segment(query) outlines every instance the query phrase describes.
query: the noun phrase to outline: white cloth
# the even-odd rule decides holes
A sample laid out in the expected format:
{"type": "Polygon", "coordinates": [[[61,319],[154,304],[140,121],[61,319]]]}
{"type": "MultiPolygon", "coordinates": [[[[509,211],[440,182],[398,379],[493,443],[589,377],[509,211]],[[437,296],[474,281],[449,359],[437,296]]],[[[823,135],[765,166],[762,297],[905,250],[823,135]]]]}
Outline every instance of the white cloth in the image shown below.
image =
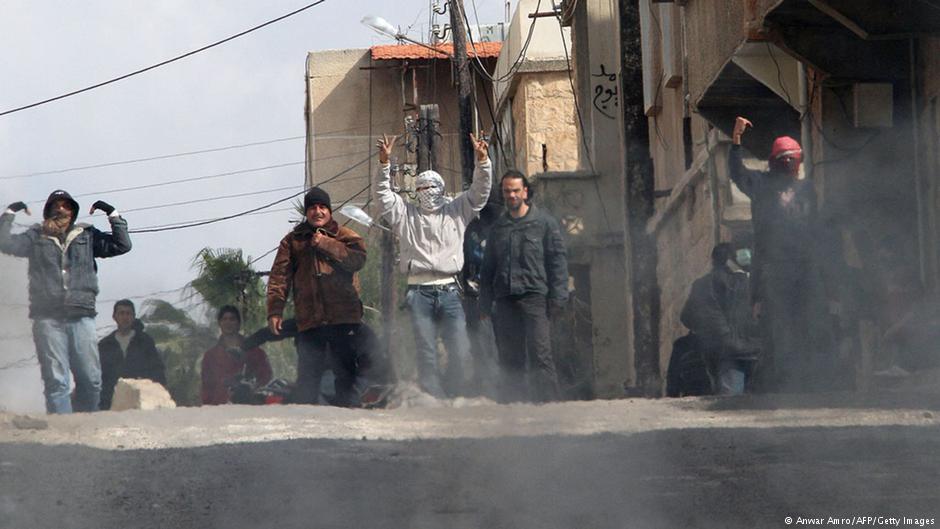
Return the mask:
{"type": "Polygon", "coordinates": [[[445,184],[442,177],[436,172],[432,170],[428,170],[419,174],[416,179],[415,186],[417,190],[416,194],[419,205],[422,210],[427,213],[433,212],[444,206],[447,201],[444,196],[445,184]]]}
{"type": "Polygon", "coordinates": [[[470,188],[433,212],[426,212],[416,205],[407,202],[391,190],[389,164],[380,164],[374,187],[374,198],[380,209],[380,216],[386,218],[399,237],[400,247],[400,270],[409,275],[431,273],[440,277],[455,275],[463,267],[463,240],[466,227],[486,203],[490,193],[492,173],[492,165],[489,159],[477,163],[470,188]]]}
{"type": "Polygon", "coordinates": [[[119,331],[114,334],[115,339],[119,345],[123,353],[126,355],[129,344],[136,334],[136,331],[132,330],[127,334],[123,336],[119,331]]]}

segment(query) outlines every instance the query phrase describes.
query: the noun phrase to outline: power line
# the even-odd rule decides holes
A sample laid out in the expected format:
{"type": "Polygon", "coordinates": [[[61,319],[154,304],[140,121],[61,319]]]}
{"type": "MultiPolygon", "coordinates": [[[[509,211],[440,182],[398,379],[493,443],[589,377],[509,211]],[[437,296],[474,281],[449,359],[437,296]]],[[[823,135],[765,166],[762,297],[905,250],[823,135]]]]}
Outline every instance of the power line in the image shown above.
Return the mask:
{"type": "Polygon", "coordinates": [[[175,57],[93,85],[60,95],[26,105],[0,112],[0,116],[3,116],[63,99],[117,82],[180,60],[218,46],[275,23],[300,13],[325,2],[327,0],[318,0],[291,12],[210,44],[175,57]]]}
{"type": "MultiPolygon", "coordinates": [[[[85,193],[72,195],[74,199],[105,194],[109,194],[160,187],[224,177],[287,167],[304,164],[300,161],[241,170],[187,178],[129,187],[87,192],[85,193]]],[[[37,199],[27,202],[30,204],[38,204],[45,203],[47,199],[37,199]]]]}
{"type": "Polygon", "coordinates": [[[189,156],[200,154],[231,150],[253,146],[265,145],[305,138],[303,136],[290,137],[221,147],[148,157],[74,167],[4,176],[0,178],[0,180],[6,180],[38,176],[55,174],[92,169],[110,167],[124,165],[189,156]]]}
{"type": "MultiPolygon", "coordinates": [[[[137,230],[147,230],[157,228],[162,228],[197,222],[214,219],[215,217],[210,218],[194,219],[164,224],[147,226],[139,228],[137,230]]],[[[247,216],[252,216],[284,212],[293,211],[297,210],[292,207],[290,208],[283,208],[265,211],[261,211],[244,215],[247,216]]]]}
{"type": "MultiPolygon", "coordinates": [[[[205,149],[167,154],[110,162],[105,162],[87,165],[3,176],[0,176],[0,180],[5,180],[63,173],[92,169],[126,165],[209,153],[225,151],[289,141],[306,138],[303,136],[293,136],[282,138],[272,139],[205,149]]],[[[347,128],[314,133],[313,138],[329,137],[338,133],[365,128],[361,125],[347,128]]],[[[380,124],[385,125],[396,123],[396,119],[380,124]]]]}
{"type": "MultiPolygon", "coordinates": [[[[188,284],[181,287],[169,290],[163,290],[116,299],[97,300],[95,304],[113,303],[121,299],[143,299],[152,297],[158,295],[170,294],[183,291],[191,285],[188,284]]],[[[257,257],[252,259],[247,263],[249,267],[278,250],[278,245],[257,257]]],[[[335,208],[338,210],[363,193],[369,190],[369,186],[367,186],[348,198],[335,208]]],[[[233,274],[223,277],[223,279],[232,278],[239,274],[233,274]]],[[[186,299],[191,299],[196,293],[186,299]]]]}
{"type": "MultiPolygon", "coordinates": [[[[133,230],[129,230],[129,233],[150,233],[183,229],[202,226],[235,218],[246,215],[269,208],[277,204],[285,202],[303,194],[306,190],[301,191],[258,207],[230,215],[193,223],[176,226],[160,228],[133,230]]],[[[362,165],[372,159],[375,153],[370,153],[367,157],[353,165],[341,171],[335,175],[325,180],[317,185],[322,185],[334,180],[362,165]]]]}
{"type": "MultiPolygon", "coordinates": [[[[524,42],[519,54],[508,69],[506,73],[496,78],[487,72],[480,59],[473,41],[469,18],[467,17],[466,10],[462,10],[463,19],[465,24],[469,41],[474,52],[474,56],[475,62],[471,60],[470,64],[476,64],[478,70],[486,79],[495,84],[503,82],[511,78],[521,67],[526,57],[527,51],[532,39],[536,22],[539,18],[533,18],[530,24],[525,42],[524,42]]],[[[541,5],[541,0],[538,1],[534,12],[538,13],[541,5]]],[[[477,16],[475,11],[475,17],[477,16]]]]}
{"type": "Polygon", "coordinates": [[[270,254],[276,252],[279,247],[276,246],[258,257],[255,258],[248,262],[249,266],[254,264],[270,254]]]}
{"type": "Polygon", "coordinates": [[[96,300],[96,304],[114,303],[122,299],[142,299],[151,297],[157,295],[162,295],[175,293],[184,290],[186,286],[174,289],[158,291],[153,292],[145,294],[131,296],[127,296],[120,298],[112,299],[96,300]]]}
{"type": "MultiPolygon", "coordinates": [[[[303,165],[305,161],[298,161],[240,170],[168,181],[106,190],[94,191],[73,195],[73,198],[78,198],[131,191],[155,188],[179,184],[244,174],[288,167],[299,165],[303,165]]],[[[320,161],[341,158],[346,156],[361,155],[367,153],[364,151],[325,156],[312,161],[320,161]]],[[[46,199],[38,199],[27,202],[30,204],[38,204],[45,203],[46,199]]]]}
{"type": "Polygon", "coordinates": [[[123,213],[145,211],[185,205],[189,205],[215,201],[233,198],[238,198],[282,191],[297,188],[297,185],[287,186],[263,190],[205,198],[148,206],[137,208],[123,210],[123,213]]]}

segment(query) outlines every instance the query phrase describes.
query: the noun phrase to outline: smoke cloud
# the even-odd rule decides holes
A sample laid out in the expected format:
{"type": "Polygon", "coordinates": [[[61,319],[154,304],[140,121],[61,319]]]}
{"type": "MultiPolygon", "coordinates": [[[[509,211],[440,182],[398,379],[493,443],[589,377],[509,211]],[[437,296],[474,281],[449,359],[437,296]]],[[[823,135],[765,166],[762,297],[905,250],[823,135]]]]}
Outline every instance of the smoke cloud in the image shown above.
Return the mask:
{"type": "Polygon", "coordinates": [[[0,255],[0,410],[19,412],[40,412],[44,410],[41,378],[31,334],[31,322],[28,317],[27,268],[26,260],[0,255]]]}

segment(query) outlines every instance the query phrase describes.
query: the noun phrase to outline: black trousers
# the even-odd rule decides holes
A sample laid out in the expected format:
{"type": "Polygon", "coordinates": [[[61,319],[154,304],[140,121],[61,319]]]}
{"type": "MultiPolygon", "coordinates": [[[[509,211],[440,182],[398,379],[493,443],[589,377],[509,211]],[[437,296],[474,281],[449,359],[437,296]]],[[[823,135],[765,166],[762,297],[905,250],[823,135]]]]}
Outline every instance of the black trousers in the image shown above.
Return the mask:
{"type": "Polygon", "coordinates": [[[335,379],[335,396],[334,405],[348,407],[354,403],[354,384],[357,373],[357,362],[356,347],[360,324],[336,324],[316,328],[301,332],[296,336],[296,343],[298,358],[297,370],[298,376],[295,392],[293,398],[294,402],[302,404],[317,404],[320,400],[320,386],[322,377],[327,367],[332,367],[335,379]]]}
{"type": "Polygon", "coordinates": [[[499,364],[501,369],[500,400],[506,402],[526,400],[541,402],[556,400],[558,395],[557,378],[551,348],[550,327],[545,296],[537,293],[528,293],[497,299],[493,323],[497,341],[499,364]]]}
{"type": "Polygon", "coordinates": [[[828,312],[825,285],[820,267],[814,262],[796,261],[779,263],[766,263],[761,267],[769,335],[765,339],[770,358],[764,364],[765,371],[762,382],[766,389],[787,392],[804,392],[831,390],[835,382],[834,355],[831,349],[830,318],[828,312]]]}

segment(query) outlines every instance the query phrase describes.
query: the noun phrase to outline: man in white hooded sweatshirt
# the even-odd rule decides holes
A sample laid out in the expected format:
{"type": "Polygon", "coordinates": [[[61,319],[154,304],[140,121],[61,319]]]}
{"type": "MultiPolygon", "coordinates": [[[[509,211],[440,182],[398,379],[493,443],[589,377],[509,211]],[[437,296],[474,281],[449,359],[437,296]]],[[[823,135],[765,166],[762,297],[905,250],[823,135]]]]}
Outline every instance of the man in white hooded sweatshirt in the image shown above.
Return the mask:
{"type": "Polygon", "coordinates": [[[415,181],[417,205],[405,201],[391,189],[389,158],[396,138],[385,136],[377,142],[380,166],[374,188],[381,213],[400,237],[400,268],[407,276],[408,290],[405,301],[412,312],[412,322],[415,338],[419,383],[423,390],[436,397],[457,396],[465,391],[471,365],[470,346],[456,277],[463,265],[462,245],[466,226],[486,204],[490,192],[492,171],[487,142],[470,135],[476,155],[476,166],[470,188],[452,199],[446,196],[444,181],[437,172],[430,170],[420,173],[415,181]],[[437,356],[437,341],[440,336],[448,352],[447,372],[442,385],[437,356]]]}

